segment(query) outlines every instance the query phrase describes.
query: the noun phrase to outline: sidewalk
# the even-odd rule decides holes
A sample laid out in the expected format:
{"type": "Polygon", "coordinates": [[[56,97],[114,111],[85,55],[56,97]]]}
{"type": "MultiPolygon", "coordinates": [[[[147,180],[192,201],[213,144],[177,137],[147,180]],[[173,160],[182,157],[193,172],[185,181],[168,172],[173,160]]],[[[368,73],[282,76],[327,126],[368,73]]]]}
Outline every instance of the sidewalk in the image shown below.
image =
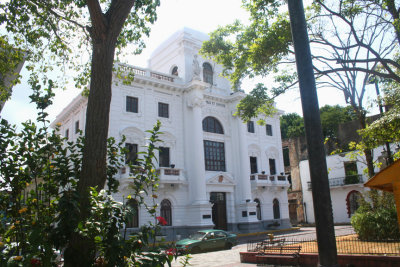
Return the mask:
{"type": "Polygon", "coordinates": [[[265,231],[261,232],[249,233],[237,234],[237,239],[239,244],[241,244],[245,243],[249,241],[257,240],[267,238],[268,233],[269,234],[280,235],[294,233],[300,231],[300,227],[294,227],[290,228],[265,231]]]}
{"type": "MultiPolygon", "coordinates": [[[[238,237],[239,245],[235,246],[230,250],[224,250],[212,252],[195,254],[190,256],[192,257],[189,262],[190,266],[201,267],[245,267],[256,266],[256,264],[246,264],[240,262],[240,256],[239,252],[247,251],[247,241],[256,240],[266,238],[268,233],[272,233],[276,236],[285,237],[285,238],[316,239],[315,227],[304,227],[300,228],[296,227],[294,228],[261,232],[246,234],[239,234],[238,237]]],[[[354,233],[352,226],[335,226],[335,230],[336,236],[346,235],[354,233]]],[[[179,262],[180,258],[172,263],[172,267],[178,267],[182,266],[179,262]]]]}

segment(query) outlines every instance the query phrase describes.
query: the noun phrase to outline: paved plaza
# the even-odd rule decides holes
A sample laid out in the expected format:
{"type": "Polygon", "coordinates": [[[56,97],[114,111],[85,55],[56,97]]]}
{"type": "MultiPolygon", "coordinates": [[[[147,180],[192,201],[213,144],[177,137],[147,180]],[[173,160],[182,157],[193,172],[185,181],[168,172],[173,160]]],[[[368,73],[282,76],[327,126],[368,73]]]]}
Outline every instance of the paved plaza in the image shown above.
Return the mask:
{"type": "MultiPolygon", "coordinates": [[[[235,267],[256,266],[256,264],[245,264],[240,262],[240,257],[239,252],[246,251],[247,249],[246,239],[240,239],[241,244],[234,247],[230,250],[225,250],[191,255],[192,257],[189,262],[190,262],[190,266],[203,267],[235,267]]],[[[288,233],[286,232],[280,234],[276,233],[275,236],[284,237],[290,239],[311,239],[316,238],[315,227],[303,227],[296,231],[288,233]]],[[[336,236],[339,236],[352,234],[355,232],[351,226],[335,226],[335,232],[336,236]]],[[[177,261],[173,262],[172,266],[174,267],[183,266],[178,262],[181,258],[180,256],[177,261]]],[[[253,237],[253,236],[248,239],[259,239],[263,237],[253,237]]]]}

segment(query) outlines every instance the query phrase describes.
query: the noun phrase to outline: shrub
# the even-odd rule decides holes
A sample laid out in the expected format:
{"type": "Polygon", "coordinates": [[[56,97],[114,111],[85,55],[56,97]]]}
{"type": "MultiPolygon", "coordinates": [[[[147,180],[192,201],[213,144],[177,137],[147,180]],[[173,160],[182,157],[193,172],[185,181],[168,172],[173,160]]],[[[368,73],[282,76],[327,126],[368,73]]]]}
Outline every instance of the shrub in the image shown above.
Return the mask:
{"type": "Polygon", "coordinates": [[[371,190],[368,194],[369,201],[361,200],[360,207],[352,217],[351,219],[351,223],[360,240],[375,240],[396,239],[400,239],[400,233],[398,225],[396,208],[394,198],[391,193],[379,192],[375,190],[371,190]]]}

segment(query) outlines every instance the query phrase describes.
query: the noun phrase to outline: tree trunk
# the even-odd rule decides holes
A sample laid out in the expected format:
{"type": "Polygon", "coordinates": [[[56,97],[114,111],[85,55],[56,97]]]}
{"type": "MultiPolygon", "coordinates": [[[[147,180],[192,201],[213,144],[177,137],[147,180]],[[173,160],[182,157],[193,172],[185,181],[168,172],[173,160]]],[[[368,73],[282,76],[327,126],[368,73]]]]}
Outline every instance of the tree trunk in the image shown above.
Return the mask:
{"type": "MultiPolygon", "coordinates": [[[[77,192],[79,195],[79,221],[84,223],[87,219],[90,213],[89,192],[90,187],[96,187],[98,191],[104,188],[107,175],[106,176],[107,163],[106,159],[107,151],[107,142],[109,123],[109,115],[112,92],[112,72],[116,45],[118,37],[131,10],[135,2],[134,0],[112,1],[106,14],[103,14],[98,0],[87,0],[87,4],[89,11],[92,23],[90,30],[92,45],[91,78],[87,109],[86,114],[85,137],[83,154],[81,175],[77,186],[77,192]]],[[[80,236],[78,233],[74,233],[70,239],[70,242],[65,252],[65,267],[86,266],[92,266],[95,257],[94,240],[80,236]]]]}
{"type": "MultiPolygon", "coordinates": [[[[372,152],[370,149],[366,149],[363,151],[365,156],[368,170],[368,174],[369,178],[373,177],[375,173],[374,169],[372,152]]],[[[366,115],[362,112],[358,112],[358,116],[361,127],[361,129],[365,129],[366,127],[366,115]]]]}
{"type": "MultiPolygon", "coordinates": [[[[89,193],[89,187],[97,187],[97,191],[103,189],[106,181],[106,164],[107,142],[109,123],[109,115],[111,96],[112,71],[115,48],[115,44],[105,40],[103,43],[93,43],[92,64],[90,90],[86,114],[85,139],[84,144],[81,175],[78,184],[77,190],[80,197],[79,201],[80,213],[79,221],[85,221],[90,212],[89,193]]],[[[91,240],[84,239],[75,233],[71,239],[69,250],[65,254],[65,266],[91,266],[94,256],[93,244],[91,240]]]]}

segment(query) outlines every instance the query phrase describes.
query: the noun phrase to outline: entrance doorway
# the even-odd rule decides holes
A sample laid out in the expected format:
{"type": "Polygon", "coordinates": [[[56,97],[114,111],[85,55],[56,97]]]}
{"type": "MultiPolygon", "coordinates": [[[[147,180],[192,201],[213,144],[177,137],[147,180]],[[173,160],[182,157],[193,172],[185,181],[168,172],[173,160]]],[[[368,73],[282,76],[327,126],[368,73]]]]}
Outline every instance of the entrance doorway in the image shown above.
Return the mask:
{"type": "Polygon", "coordinates": [[[297,209],[298,209],[297,199],[293,199],[289,200],[289,215],[290,221],[292,225],[297,225],[298,223],[297,209]]]}
{"type": "Polygon", "coordinates": [[[212,209],[212,220],[215,226],[214,228],[217,229],[223,230],[227,230],[227,224],[226,203],[226,193],[224,192],[211,192],[210,195],[210,202],[213,204],[212,209]]]}

